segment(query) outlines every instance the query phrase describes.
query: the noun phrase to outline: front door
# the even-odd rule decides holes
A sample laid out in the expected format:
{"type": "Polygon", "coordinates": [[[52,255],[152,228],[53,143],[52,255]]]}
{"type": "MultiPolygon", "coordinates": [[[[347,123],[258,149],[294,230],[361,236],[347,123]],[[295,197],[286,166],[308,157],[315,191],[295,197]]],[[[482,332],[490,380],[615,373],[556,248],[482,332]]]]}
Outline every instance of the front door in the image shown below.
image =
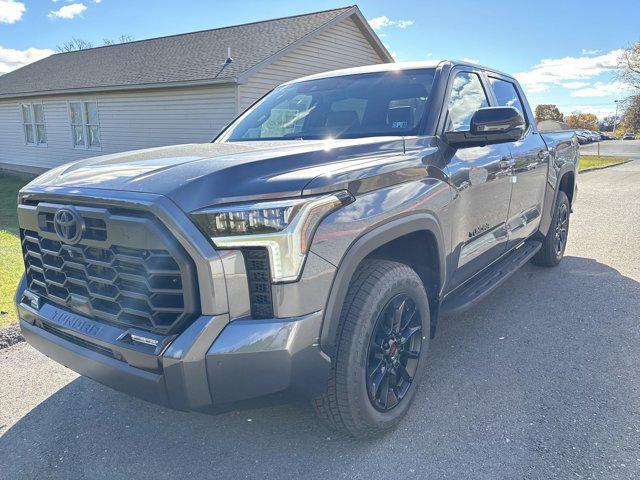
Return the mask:
{"type": "MultiPolygon", "coordinates": [[[[448,162],[447,169],[452,184],[457,190],[457,200],[453,203],[452,222],[452,246],[455,253],[453,258],[457,263],[450,285],[454,288],[502,255],[506,251],[507,233],[506,223],[511,192],[511,157],[508,143],[479,147],[460,148],[452,151],[452,155],[448,162]]],[[[471,117],[477,109],[489,106],[488,97],[480,73],[472,71],[457,71],[451,82],[445,131],[469,131],[471,117]]]]}
{"type": "Polygon", "coordinates": [[[513,248],[536,232],[540,223],[548,170],[549,156],[546,145],[540,135],[535,130],[528,108],[523,100],[524,96],[519,91],[515,84],[506,77],[500,78],[490,73],[489,79],[497,104],[501,106],[512,106],[518,109],[523,116],[527,125],[525,134],[520,140],[508,144],[514,164],[512,174],[513,188],[507,222],[509,232],[508,249],[513,248]]]}

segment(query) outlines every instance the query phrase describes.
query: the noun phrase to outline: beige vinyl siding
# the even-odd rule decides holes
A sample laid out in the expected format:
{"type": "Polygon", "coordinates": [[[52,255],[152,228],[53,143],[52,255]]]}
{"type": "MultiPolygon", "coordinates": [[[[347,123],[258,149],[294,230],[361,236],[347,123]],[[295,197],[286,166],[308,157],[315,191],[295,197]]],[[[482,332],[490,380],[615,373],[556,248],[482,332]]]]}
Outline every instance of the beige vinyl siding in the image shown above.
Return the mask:
{"type": "Polygon", "coordinates": [[[44,97],[0,100],[0,164],[16,164],[21,166],[50,168],[70,161],[98,155],[158,146],[209,141],[234,118],[236,107],[236,87],[231,85],[195,88],[170,89],[44,97]],[[75,100],[97,100],[102,148],[98,149],[73,148],[67,102],[75,100]],[[47,147],[27,146],[24,137],[20,106],[23,103],[43,102],[47,136],[47,147]]]}
{"type": "Polygon", "coordinates": [[[281,83],[307,75],[343,68],[383,63],[385,62],[374,49],[350,16],[291,51],[250,77],[247,82],[239,87],[240,101],[240,107],[242,111],[248,107],[270,90],[281,83]]]}

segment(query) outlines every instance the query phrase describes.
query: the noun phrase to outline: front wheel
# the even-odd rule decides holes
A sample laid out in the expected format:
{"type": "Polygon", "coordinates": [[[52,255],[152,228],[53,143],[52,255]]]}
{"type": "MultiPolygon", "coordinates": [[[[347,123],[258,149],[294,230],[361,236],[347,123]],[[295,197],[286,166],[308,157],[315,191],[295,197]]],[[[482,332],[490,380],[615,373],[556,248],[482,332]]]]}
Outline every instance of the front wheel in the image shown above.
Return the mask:
{"type": "Polygon", "coordinates": [[[570,204],[567,196],[562,190],[558,194],[554,208],[554,213],[549,230],[543,240],[542,248],[538,252],[532,259],[532,263],[542,266],[555,266],[559,264],[564,255],[568,236],[570,213],[570,204]]]}
{"type": "Polygon", "coordinates": [[[429,338],[430,319],[428,298],[419,276],[408,265],[384,260],[367,260],[358,268],[350,285],[341,314],[342,328],[326,392],[314,400],[314,405],[319,416],[331,427],[357,437],[366,437],[379,434],[394,427],[409,409],[424,371],[429,338]]]}

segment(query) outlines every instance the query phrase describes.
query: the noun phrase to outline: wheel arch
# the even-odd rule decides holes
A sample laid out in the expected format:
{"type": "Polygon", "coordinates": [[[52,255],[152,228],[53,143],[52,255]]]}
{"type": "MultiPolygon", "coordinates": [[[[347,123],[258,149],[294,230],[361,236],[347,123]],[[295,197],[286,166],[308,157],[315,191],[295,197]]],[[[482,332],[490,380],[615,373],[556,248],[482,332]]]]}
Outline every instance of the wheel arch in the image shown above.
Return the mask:
{"type": "Polygon", "coordinates": [[[325,308],[320,335],[320,348],[330,356],[334,353],[340,330],[340,316],[349,285],[358,266],[367,258],[382,258],[403,262],[414,268],[421,277],[429,295],[431,313],[432,333],[437,317],[440,291],[445,282],[446,273],[443,234],[437,219],[432,215],[424,213],[412,215],[388,222],[363,235],[353,242],[342,259],[336,271],[325,308]],[[429,272],[408,263],[409,259],[416,257],[415,252],[405,248],[393,255],[394,246],[398,247],[402,241],[414,242],[420,239],[427,241],[427,252],[423,259],[438,267],[429,272]]]}
{"type": "Polygon", "coordinates": [[[575,174],[574,170],[568,170],[562,174],[559,181],[557,191],[563,191],[567,196],[569,200],[570,205],[573,205],[574,194],[575,190],[575,174]]]}

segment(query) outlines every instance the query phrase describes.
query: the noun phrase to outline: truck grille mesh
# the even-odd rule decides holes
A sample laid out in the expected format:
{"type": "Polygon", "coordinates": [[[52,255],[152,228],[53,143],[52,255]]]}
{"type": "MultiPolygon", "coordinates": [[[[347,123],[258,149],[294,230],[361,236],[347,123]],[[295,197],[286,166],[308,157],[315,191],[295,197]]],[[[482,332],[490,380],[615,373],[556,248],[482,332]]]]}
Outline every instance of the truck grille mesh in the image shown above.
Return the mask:
{"type": "MultiPolygon", "coordinates": [[[[82,240],[78,244],[72,245],[61,242],[53,230],[53,213],[49,211],[37,211],[37,229],[22,228],[20,232],[28,289],[61,306],[83,315],[123,326],[144,329],[160,333],[172,332],[195,312],[196,305],[190,260],[155,220],[142,217],[113,216],[113,235],[108,231],[112,223],[103,219],[82,215],[85,227],[82,240]],[[117,240],[126,240],[122,227],[130,234],[128,245],[123,245],[117,240]]],[[[93,213],[109,215],[109,212],[94,209],[93,213]]]]}

